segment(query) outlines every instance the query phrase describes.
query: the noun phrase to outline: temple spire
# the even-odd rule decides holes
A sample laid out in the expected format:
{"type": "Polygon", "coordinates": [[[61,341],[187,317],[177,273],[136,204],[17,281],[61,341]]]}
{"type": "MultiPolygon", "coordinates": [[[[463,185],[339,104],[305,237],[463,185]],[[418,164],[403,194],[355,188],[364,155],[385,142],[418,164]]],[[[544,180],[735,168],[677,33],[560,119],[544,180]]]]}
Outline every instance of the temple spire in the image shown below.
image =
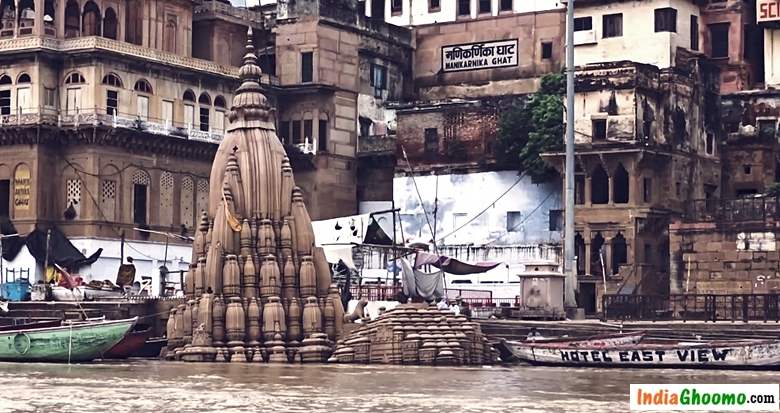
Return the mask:
{"type": "Polygon", "coordinates": [[[253,34],[251,27],[247,31],[246,52],[243,58],[243,63],[239,70],[239,77],[241,84],[234,95],[229,116],[231,124],[228,129],[247,127],[263,127],[267,129],[273,129],[273,116],[274,110],[269,104],[260,84],[263,74],[258,62],[252,38],[253,34]]]}

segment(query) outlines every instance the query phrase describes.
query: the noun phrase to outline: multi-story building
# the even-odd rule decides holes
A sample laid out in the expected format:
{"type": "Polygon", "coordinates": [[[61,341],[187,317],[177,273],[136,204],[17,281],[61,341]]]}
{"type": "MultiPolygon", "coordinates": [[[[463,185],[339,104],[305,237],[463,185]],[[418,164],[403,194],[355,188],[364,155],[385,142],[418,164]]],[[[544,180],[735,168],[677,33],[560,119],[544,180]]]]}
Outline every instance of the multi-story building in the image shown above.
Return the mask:
{"type": "MultiPolygon", "coordinates": [[[[71,0],[64,2],[37,1],[24,2],[2,1],[0,11],[0,214],[12,221],[18,233],[25,234],[37,226],[56,225],[82,250],[90,254],[103,247],[102,259],[80,272],[88,279],[114,279],[120,258],[121,237],[126,238],[124,256],[133,256],[140,276],[158,276],[157,267],[164,264],[171,269],[187,268],[191,247],[172,237],[164,254],[165,237],[136,229],[191,235],[207,202],[211,161],[228,122],[227,116],[249,27],[258,51],[268,96],[277,104],[278,134],[285,142],[314,219],[356,213],[356,152],[359,115],[376,116],[389,94],[399,95],[409,70],[410,31],[356,17],[355,5],[325,3],[295,9],[273,5],[248,9],[217,1],[177,2],[71,0]],[[362,105],[363,94],[376,99],[362,105]]],[[[40,263],[10,263],[10,267],[24,264],[40,277],[40,263]]]]}

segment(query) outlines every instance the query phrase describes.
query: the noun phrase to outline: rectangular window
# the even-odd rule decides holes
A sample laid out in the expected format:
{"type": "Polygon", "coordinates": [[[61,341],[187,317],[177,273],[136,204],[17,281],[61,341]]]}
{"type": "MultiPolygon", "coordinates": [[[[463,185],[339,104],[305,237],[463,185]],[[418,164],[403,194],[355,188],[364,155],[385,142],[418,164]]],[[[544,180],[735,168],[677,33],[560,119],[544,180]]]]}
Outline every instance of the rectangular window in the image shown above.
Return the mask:
{"type": "Polygon", "coordinates": [[[470,0],[457,0],[457,15],[460,16],[470,16],[470,0]]]}
{"type": "Polygon", "coordinates": [[[542,42],[541,45],[542,59],[551,59],[552,57],[552,46],[553,48],[552,42],[542,42]]]}
{"type": "Polygon", "coordinates": [[[327,143],[328,125],[328,121],[320,119],[318,126],[318,135],[317,150],[320,152],[328,152],[327,143]]]}
{"type": "Polygon", "coordinates": [[[623,34],[622,18],[623,16],[621,12],[617,14],[613,14],[603,15],[603,21],[602,19],[603,26],[602,30],[603,30],[602,38],[621,37],[623,34]]]}
{"type": "Polygon", "coordinates": [[[391,13],[396,14],[400,14],[402,13],[403,5],[402,0],[391,0],[391,13]]]}
{"type": "Polygon", "coordinates": [[[467,220],[467,214],[465,213],[453,213],[453,231],[454,231],[462,227],[466,224],[467,220]]]}
{"type": "Polygon", "coordinates": [[[373,64],[371,66],[371,74],[370,85],[377,89],[381,89],[383,90],[387,88],[387,68],[381,65],[373,64]]]}
{"type": "Polygon", "coordinates": [[[729,23],[720,23],[709,25],[711,48],[711,58],[727,58],[729,53],[729,23]]]}
{"type": "Polygon", "coordinates": [[[48,107],[56,107],[56,98],[55,89],[45,88],[44,89],[44,105],[48,107]]]}
{"type": "Polygon", "coordinates": [[[500,11],[512,11],[513,9],[513,0],[500,0],[500,11]]]}
{"type": "Polygon", "coordinates": [[[138,184],[134,184],[133,191],[133,222],[136,224],[147,224],[147,185],[138,184]]]}
{"type": "Polygon", "coordinates": [[[652,180],[653,179],[645,177],[647,178],[643,178],[643,201],[648,203],[652,201],[652,180]]]}
{"type": "Polygon", "coordinates": [[[592,119],[592,141],[596,142],[597,141],[602,141],[606,140],[607,136],[607,119],[592,119]]]}
{"type": "Polygon", "coordinates": [[[225,118],[225,113],[221,111],[215,111],[214,128],[216,132],[220,133],[224,132],[225,118]]]}
{"type": "Polygon", "coordinates": [[[71,88],[66,90],[66,113],[70,115],[74,115],[80,110],[81,102],[81,92],[80,88],[71,88]]]}
{"type": "Polygon", "coordinates": [[[114,90],[106,90],[106,102],[107,114],[112,116],[114,115],[118,115],[118,92],[114,90]]]}
{"type": "Polygon", "coordinates": [[[521,230],[522,220],[522,213],[518,211],[507,211],[507,215],[506,224],[507,232],[515,232],[521,230]]]}
{"type": "Polygon", "coordinates": [[[440,0],[429,0],[428,5],[429,8],[429,12],[440,11],[440,0]]]}
{"type": "Polygon", "coordinates": [[[162,117],[163,121],[166,126],[171,126],[173,123],[173,101],[162,100],[162,117]]]}
{"type": "Polygon", "coordinates": [[[295,120],[297,121],[292,121],[291,126],[292,124],[292,144],[298,144],[302,142],[301,131],[301,121],[299,120],[295,120]]]}
{"type": "Polygon", "coordinates": [[[184,105],[184,119],[185,125],[187,129],[191,129],[193,127],[194,123],[194,106],[190,105],[184,105]]]}
{"type": "Polygon", "coordinates": [[[491,12],[491,0],[478,0],[479,10],[478,8],[478,13],[481,14],[490,14],[491,12]]]}
{"type": "Polygon", "coordinates": [[[371,131],[372,123],[371,119],[364,117],[359,117],[360,135],[362,137],[367,137],[371,135],[371,131]]]}
{"type": "Polygon", "coordinates": [[[310,119],[308,119],[303,121],[303,133],[304,141],[308,141],[309,143],[313,143],[313,121],[310,119]]]}
{"type": "Polygon", "coordinates": [[[584,175],[579,174],[575,176],[575,204],[580,205],[584,204],[584,197],[585,179],[584,175]]]}
{"type": "Polygon", "coordinates": [[[694,15],[691,15],[690,20],[690,25],[691,49],[695,51],[699,51],[699,32],[698,17],[694,15]]]}
{"type": "Polygon", "coordinates": [[[5,116],[11,114],[11,90],[4,90],[0,92],[0,115],[5,116]]]}
{"type": "Polygon", "coordinates": [[[200,125],[199,129],[202,131],[207,132],[210,130],[210,108],[206,107],[199,107],[199,121],[200,125]]]}
{"type": "Polygon", "coordinates": [[[562,231],[564,223],[563,222],[563,210],[550,210],[549,217],[549,231],[562,231]]]}
{"type": "Polygon", "coordinates": [[[144,121],[148,120],[149,108],[149,98],[146,96],[137,96],[137,114],[138,118],[144,121]]]}
{"type": "Polygon", "coordinates": [[[654,10],[655,18],[655,32],[676,32],[676,28],[677,10],[673,8],[660,8],[654,10]]]}
{"type": "Polygon", "coordinates": [[[586,17],[580,17],[574,19],[574,31],[585,31],[592,30],[592,19],[591,15],[586,17]]]}
{"type": "Polygon", "coordinates": [[[32,112],[31,94],[31,90],[28,86],[24,88],[17,88],[17,110],[22,113],[28,113],[32,112]]]}
{"type": "Polygon", "coordinates": [[[283,144],[288,145],[290,144],[290,122],[288,121],[281,121],[280,124],[280,128],[279,135],[280,139],[283,144]]]}
{"type": "Polygon", "coordinates": [[[301,54],[301,82],[304,83],[313,81],[313,52],[305,52],[301,54]]]}
{"type": "Polygon", "coordinates": [[[768,139],[774,140],[775,138],[777,122],[776,119],[758,119],[757,122],[758,135],[760,138],[770,140],[768,139]]]}
{"type": "Polygon", "coordinates": [[[0,217],[9,217],[10,207],[10,180],[6,179],[0,181],[0,217]]]}
{"type": "Polygon", "coordinates": [[[437,128],[426,128],[424,132],[424,140],[425,138],[424,147],[424,151],[425,155],[430,156],[434,156],[438,154],[439,150],[438,132],[437,128]]]}

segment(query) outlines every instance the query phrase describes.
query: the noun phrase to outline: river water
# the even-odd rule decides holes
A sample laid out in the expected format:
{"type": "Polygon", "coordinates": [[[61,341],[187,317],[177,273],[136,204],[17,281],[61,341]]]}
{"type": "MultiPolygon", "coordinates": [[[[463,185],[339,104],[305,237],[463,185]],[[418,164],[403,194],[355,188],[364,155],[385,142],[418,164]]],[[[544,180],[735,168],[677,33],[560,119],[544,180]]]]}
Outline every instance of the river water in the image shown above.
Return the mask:
{"type": "Polygon", "coordinates": [[[83,412],[310,412],[502,412],[627,412],[629,383],[778,383],[780,376],[775,372],[668,370],[616,370],[499,366],[476,368],[448,368],[396,366],[233,364],[226,363],[196,364],[154,361],[135,361],[122,363],[70,365],[0,363],[0,411],[83,412]]]}

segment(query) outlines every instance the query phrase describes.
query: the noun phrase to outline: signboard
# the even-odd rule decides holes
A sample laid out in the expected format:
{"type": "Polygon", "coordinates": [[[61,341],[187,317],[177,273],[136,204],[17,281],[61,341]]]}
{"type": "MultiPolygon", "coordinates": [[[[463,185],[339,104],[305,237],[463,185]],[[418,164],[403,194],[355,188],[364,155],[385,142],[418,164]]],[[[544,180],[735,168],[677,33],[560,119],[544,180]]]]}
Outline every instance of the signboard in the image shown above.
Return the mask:
{"type": "Polygon", "coordinates": [[[518,66],[518,39],[510,40],[473,43],[442,46],[442,71],[449,72],[518,66]]]}
{"type": "Polygon", "coordinates": [[[23,164],[16,169],[14,176],[14,209],[17,211],[30,210],[31,190],[31,175],[29,167],[23,164]]]}
{"type": "Polygon", "coordinates": [[[776,21],[780,20],[780,0],[757,0],[756,8],[757,12],[757,23],[763,22],[776,21]]]}

